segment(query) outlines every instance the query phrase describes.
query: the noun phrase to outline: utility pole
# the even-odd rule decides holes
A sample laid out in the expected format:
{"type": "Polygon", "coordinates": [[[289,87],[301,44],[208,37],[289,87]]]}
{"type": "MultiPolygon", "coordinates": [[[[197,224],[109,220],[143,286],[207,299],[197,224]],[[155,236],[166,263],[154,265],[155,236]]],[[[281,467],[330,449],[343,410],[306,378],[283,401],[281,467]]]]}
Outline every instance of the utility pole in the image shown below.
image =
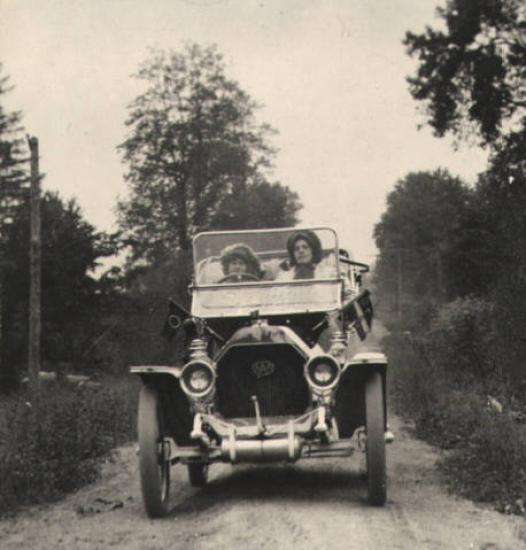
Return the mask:
{"type": "Polygon", "coordinates": [[[39,155],[38,138],[27,136],[30,153],[31,170],[30,175],[31,182],[30,191],[30,288],[29,311],[29,347],[28,364],[31,398],[34,405],[38,407],[39,395],[40,352],[41,330],[41,227],[40,194],[39,155]]]}

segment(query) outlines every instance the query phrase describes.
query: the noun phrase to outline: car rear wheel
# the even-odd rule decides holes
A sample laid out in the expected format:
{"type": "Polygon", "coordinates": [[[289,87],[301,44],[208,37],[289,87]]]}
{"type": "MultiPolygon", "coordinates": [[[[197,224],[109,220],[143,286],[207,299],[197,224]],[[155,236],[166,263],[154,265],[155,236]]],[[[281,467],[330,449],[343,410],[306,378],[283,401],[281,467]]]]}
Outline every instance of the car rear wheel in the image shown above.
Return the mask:
{"type": "Polygon", "coordinates": [[[138,423],[139,455],[139,464],[142,494],[147,515],[151,518],[165,517],[169,510],[170,470],[170,462],[164,459],[164,431],[163,420],[158,393],[155,389],[149,386],[142,386],[139,398],[138,423]]]}
{"type": "Polygon", "coordinates": [[[365,394],[366,400],[366,454],[368,485],[368,498],[370,503],[375,506],[384,506],[386,499],[386,457],[384,431],[384,402],[383,395],[382,378],[380,373],[373,373],[366,382],[365,394]]]}
{"type": "Polygon", "coordinates": [[[208,478],[208,464],[190,463],[188,466],[188,472],[190,484],[195,487],[202,487],[206,485],[208,478]]]}

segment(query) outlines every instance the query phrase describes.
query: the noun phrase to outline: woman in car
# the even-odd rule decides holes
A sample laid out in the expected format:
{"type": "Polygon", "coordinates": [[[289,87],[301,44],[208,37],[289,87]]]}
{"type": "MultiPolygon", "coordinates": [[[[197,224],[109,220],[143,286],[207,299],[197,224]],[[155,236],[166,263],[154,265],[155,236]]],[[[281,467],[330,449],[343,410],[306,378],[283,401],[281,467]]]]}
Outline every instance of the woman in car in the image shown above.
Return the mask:
{"type": "Polygon", "coordinates": [[[225,282],[252,281],[260,280],[262,275],[262,271],[260,263],[254,252],[248,245],[242,243],[238,243],[226,247],[222,250],[220,259],[224,276],[219,282],[225,282]]]}
{"type": "MultiPolygon", "coordinates": [[[[287,249],[289,253],[289,262],[290,268],[279,272],[276,278],[279,281],[310,279],[316,278],[335,277],[336,273],[330,265],[323,265],[322,256],[323,255],[321,243],[318,237],[313,231],[307,230],[301,230],[291,235],[287,242],[287,249]]],[[[357,290],[353,288],[348,277],[344,272],[340,274],[343,281],[343,287],[342,298],[345,303],[354,297],[357,290]]]]}
{"type": "Polygon", "coordinates": [[[287,248],[289,255],[289,269],[285,269],[278,273],[276,280],[292,280],[311,279],[316,277],[316,273],[317,267],[322,258],[322,250],[321,243],[317,235],[313,231],[307,230],[300,230],[289,237],[287,241],[287,248]]]}

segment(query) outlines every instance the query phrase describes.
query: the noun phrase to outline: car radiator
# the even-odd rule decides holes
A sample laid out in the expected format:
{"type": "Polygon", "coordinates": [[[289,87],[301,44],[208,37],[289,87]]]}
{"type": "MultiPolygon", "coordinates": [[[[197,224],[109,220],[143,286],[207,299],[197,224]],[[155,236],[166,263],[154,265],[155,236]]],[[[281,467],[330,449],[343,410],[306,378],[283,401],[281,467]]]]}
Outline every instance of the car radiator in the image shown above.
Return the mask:
{"type": "Polygon", "coordinates": [[[218,364],[217,397],[218,410],[226,418],[255,417],[255,410],[252,396],[257,396],[262,416],[298,415],[304,412],[309,403],[309,390],[303,374],[304,359],[291,345],[264,345],[252,347],[242,346],[229,350],[218,364]]]}

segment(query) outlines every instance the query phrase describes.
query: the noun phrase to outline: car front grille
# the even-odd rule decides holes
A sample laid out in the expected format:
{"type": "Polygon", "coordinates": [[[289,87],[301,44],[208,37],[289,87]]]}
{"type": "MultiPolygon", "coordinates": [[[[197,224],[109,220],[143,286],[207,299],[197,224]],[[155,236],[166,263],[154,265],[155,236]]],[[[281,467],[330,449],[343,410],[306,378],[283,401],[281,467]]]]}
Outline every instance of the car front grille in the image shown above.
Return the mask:
{"type": "Polygon", "coordinates": [[[252,396],[257,396],[262,416],[298,415],[305,411],[309,403],[309,391],[303,375],[303,359],[290,345],[265,345],[252,347],[242,346],[231,349],[219,362],[217,387],[218,409],[225,418],[248,417],[255,417],[255,409],[252,396]]]}

